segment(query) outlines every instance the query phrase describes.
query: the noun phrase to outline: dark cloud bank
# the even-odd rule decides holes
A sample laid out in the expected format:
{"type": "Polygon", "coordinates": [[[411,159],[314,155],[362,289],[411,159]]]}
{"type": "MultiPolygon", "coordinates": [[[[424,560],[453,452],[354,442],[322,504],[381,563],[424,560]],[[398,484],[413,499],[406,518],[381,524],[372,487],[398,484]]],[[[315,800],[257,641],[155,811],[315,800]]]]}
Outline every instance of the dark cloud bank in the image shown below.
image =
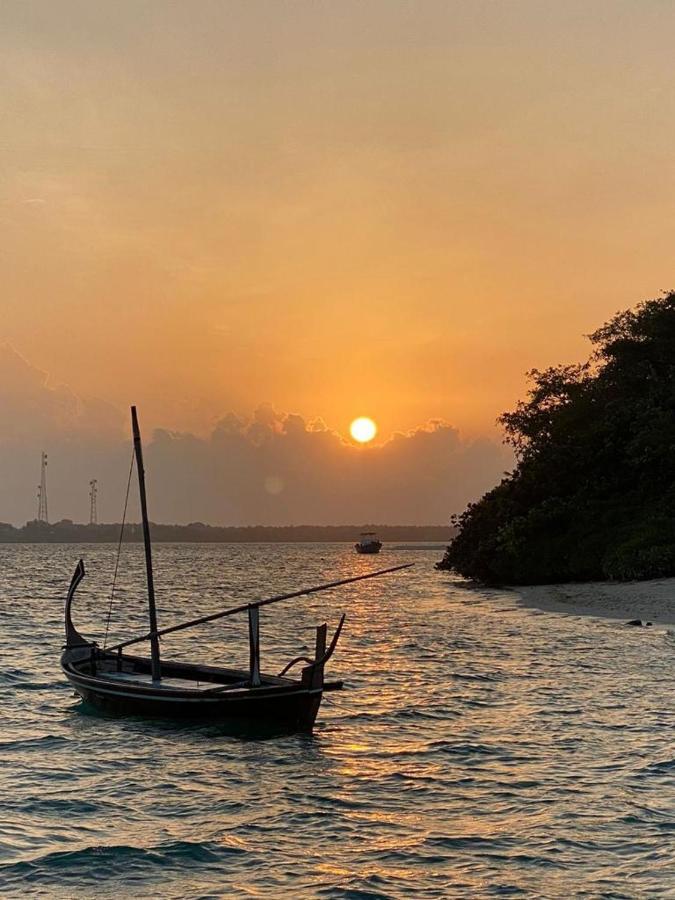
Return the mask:
{"type": "MultiPolygon", "coordinates": [[[[220,419],[208,437],[158,430],[144,438],[151,514],[154,521],[184,523],[195,521],[224,525],[341,524],[365,522],[420,524],[446,524],[450,516],[495,483],[512,461],[507,448],[487,439],[463,441],[454,427],[438,419],[406,434],[397,434],[378,447],[354,447],[318,420],[308,423],[298,415],[277,413],[270,405],[262,405],[248,421],[229,414],[220,419]]],[[[99,479],[99,522],[120,520],[131,452],[126,415],[108,404],[77,395],[66,387],[50,385],[47,377],[7,346],[0,348],[0,520],[20,523],[35,516],[40,450],[49,452],[49,519],[70,518],[84,522],[88,515],[88,479],[99,479]]],[[[130,517],[138,516],[133,494],[130,517]]]]}

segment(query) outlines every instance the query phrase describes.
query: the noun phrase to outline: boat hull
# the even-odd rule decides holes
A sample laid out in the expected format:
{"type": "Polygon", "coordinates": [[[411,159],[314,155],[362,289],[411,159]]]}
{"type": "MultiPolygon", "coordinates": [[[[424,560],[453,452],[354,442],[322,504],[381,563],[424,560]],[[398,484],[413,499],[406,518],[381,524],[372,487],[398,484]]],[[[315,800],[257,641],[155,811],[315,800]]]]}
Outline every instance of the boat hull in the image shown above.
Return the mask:
{"type": "MultiPolygon", "coordinates": [[[[74,665],[66,660],[61,665],[67,679],[84,702],[105,713],[177,720],[199,720],[258,731],[267,730],[281,730],[289,732],[311,732],[321,704],[323,689],[303,686],[299,681],[288,684],[226,690],[221,693],[216,690],[175,689],[98,676],[86,671],[87,665],[74,665]]],[[[225,676],[231,674],[230,670],[221,670],[225,676]]],[[[182,678],[186,672],[179,672],[182,678]]]]}
{"type": "Polygon", "coordinates": [[[368,544],[355,544],[356,551],[360,554],[377,554],[380,552],[382,545],[380,542],[375,542],[368,544]]]}

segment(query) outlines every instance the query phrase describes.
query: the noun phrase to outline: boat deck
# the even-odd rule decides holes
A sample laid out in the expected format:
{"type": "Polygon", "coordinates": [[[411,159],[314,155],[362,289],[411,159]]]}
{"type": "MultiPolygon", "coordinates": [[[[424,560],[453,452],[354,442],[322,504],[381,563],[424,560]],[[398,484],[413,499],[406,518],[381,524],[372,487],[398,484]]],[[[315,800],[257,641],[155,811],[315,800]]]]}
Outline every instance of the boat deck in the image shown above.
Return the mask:
{"type": "MultiPolygon", "coordinates": [[[[150,673],[112,672],[100,673],[107,680],[119,681],[167,690],[183,690],[204,691],[211,690],[218,685],[208,681],[198,681],[173,677],[164,677],[158,682],[153,680],[150,673]]],[[[231,687],[244,687],[244,684],[232,684],[231,687]]]]}

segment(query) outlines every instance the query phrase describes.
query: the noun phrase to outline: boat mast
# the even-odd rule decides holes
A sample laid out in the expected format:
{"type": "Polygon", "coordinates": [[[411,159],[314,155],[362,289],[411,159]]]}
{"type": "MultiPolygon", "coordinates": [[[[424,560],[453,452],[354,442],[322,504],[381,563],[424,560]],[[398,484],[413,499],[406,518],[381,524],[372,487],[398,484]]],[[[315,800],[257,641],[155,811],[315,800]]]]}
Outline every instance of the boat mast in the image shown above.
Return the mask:
{"type": "Polygon", "coordinates": [[[153,681],[159,681],[161,677],[161,667],[155,598],[150,534],[147,507],[146,492],[141,439],[137,416],[136,407],[132,405],[131,410],[134,448],[137,465],[145,552],[147,578],[149,613],[152,677],[153,681]]]}

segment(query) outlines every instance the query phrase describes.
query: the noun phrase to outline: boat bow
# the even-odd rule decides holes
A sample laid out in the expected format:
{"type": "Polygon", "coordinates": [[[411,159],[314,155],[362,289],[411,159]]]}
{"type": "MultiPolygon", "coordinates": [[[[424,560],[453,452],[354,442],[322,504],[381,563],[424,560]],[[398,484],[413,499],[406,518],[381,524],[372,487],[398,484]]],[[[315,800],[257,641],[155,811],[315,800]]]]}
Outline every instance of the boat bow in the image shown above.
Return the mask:
{"type": "Polygon", "coordinates": [[[82,559],[80,559],[71,580],[67,596],[65,608],[65,625],[66,649],[72,649],[85,646],[90,647],[92,642],[82,636],[73,624],[71,612],[73,599],[77,588],[85,575],[85,567],[82,559]]]}

